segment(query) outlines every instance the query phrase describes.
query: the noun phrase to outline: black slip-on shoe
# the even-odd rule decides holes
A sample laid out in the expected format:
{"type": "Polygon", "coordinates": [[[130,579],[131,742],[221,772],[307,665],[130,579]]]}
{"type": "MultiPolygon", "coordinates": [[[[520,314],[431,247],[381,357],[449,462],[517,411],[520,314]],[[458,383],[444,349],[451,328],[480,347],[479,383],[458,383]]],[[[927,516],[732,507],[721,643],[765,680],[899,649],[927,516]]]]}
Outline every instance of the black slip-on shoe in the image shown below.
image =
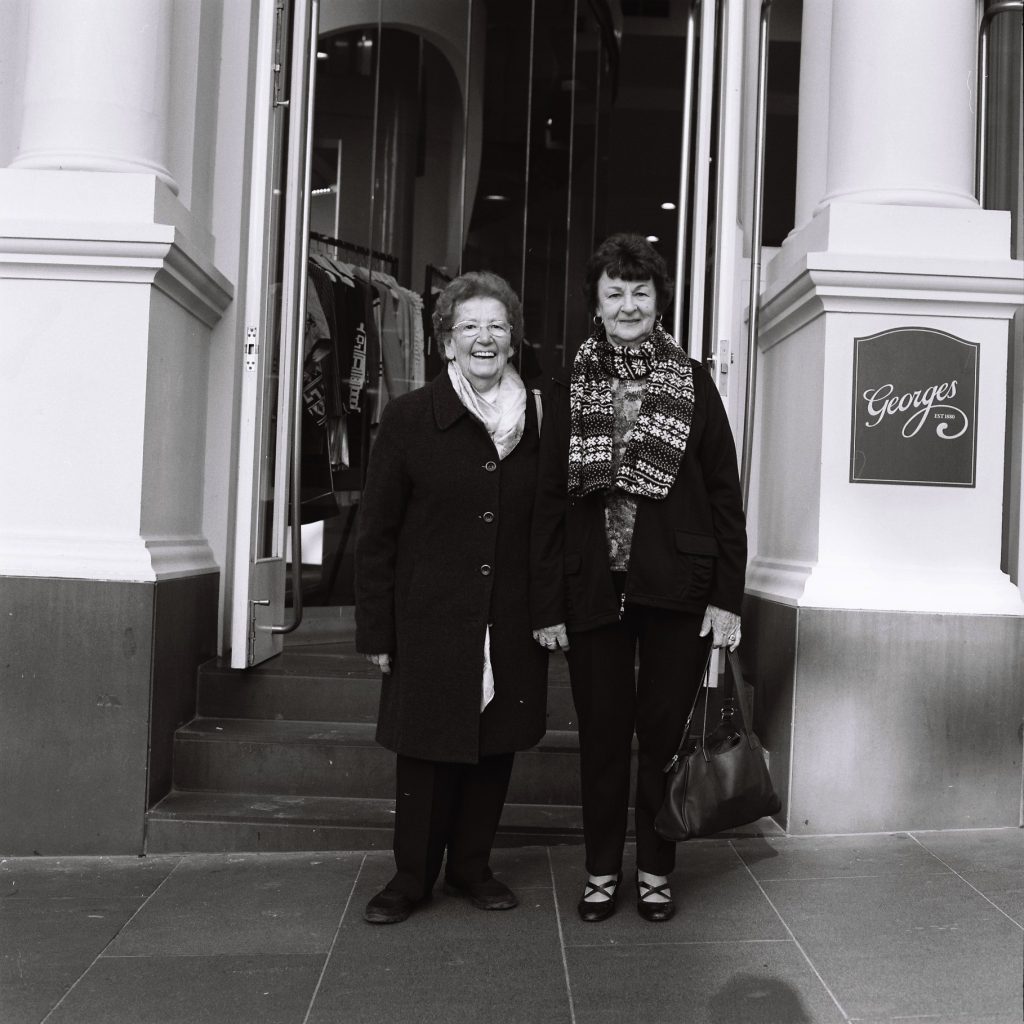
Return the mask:
{"type": "Polygon", "coordinates": [[[379,892],[368,902],[364,911],[364,918],[367,922],[375,924],[390,924],[399,923],[407,919],[418,903],[400,891],[385,888],[379,892]]]}

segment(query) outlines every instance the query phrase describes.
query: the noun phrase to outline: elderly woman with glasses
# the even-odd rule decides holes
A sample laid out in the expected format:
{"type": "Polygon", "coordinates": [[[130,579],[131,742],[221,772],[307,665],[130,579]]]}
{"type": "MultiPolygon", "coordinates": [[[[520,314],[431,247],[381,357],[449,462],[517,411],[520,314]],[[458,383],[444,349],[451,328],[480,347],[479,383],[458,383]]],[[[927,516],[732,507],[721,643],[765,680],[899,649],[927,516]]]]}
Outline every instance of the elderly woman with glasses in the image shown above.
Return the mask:
{"type": "Polygon", "coordinates": [[[668,877],[675,863],[675,844],[658,836],[653,826],[665,789],[664,765],[675,752],[711,646],[738,646],[746,555],[746,533],[734,443],[724,408],[711,376],[661,327],[661,313],[672,293],[664,260],[642,236],[616,234],[601,244],[587,265],[585,288],[595,327],[579,349],[569,377],[554,380],[548,397],[532,548],[535,639],[546,649],[567,648],[571,686],[578,719],[587,879],[577,909],[584,922],[599,922],[614,913],[626,835],[633,735],[638,739],[635,811],[637,905],[640,916],[651,922],[667,921],[676,912],[668,877]]]}
{"type": "Polygon", "coordinates": [[[445,892],[468,898],[478,909],[503,910],[517,906],[515,894],[491,874],[489,858],[507,792],[515,751],[534,746],[545,733],[547,656],[532,640],[528,607],[528,552],[539,449],[538,406],[510,361],[523,332],[521,304],[511,287],[494,273],[477,272],[460,275],[440,294],[433,316],[436,336],[442,340],[448,367],[426,387],[389,402],[377,431],[360,509],[356,561],[356,645],[382,673],[377,740],[397,755],[394,837],[395,875],[368,903],[363,917],[371,923],[399,923],[429,897],[445,860],[445,892]]]}

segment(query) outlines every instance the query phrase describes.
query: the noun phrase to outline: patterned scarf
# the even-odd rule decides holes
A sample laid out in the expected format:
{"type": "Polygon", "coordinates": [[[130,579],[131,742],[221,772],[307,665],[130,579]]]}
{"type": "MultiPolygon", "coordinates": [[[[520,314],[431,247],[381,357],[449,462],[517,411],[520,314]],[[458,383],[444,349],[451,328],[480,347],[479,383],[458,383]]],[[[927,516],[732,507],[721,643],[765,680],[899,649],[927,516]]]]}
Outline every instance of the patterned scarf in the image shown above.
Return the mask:
{"type": "Polygon", "coordinates": [[[634,495],[659,500],[664,499],[675,480],[686,447],[692,421],[695,397],[691,359],[658,323],[640,347],[632,348],[612,344],[601,327],[581,346],[574,361],[570,391],[570,435],[567,490],[576,496],[619,488],[634,495]],[[646,392],[616,476],[612,476],[612,436],[614,424],[611,378],[639,379],[647,377],[646,392]]]}

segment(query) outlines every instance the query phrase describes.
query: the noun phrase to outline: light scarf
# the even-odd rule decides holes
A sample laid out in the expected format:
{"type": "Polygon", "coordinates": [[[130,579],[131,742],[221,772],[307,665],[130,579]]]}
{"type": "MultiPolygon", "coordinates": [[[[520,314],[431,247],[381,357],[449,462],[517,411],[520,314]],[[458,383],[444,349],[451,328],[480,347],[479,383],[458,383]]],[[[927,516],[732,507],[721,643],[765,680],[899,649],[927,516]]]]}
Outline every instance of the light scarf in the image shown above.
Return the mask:
{"type": "MultiPolygon", "coordinates": [[[[505,459],[514,449],[523,435],[525,427],[526,389],[518,373],[509,363],[505,365],[493,402],[483,398],[466,378],[454,360],[448,362],[448,374],[456,394],[467,410],[485,426],[501,460],[505,459]]],[[[484,710],[494,697],[494,679],[490,656],[489,623],[485,631],[483,672],[480,711],[484,710]]]]}
{"type": "Polygon", "coordinates": [[[481,396],[467,379],[454,360],[448,363],[448,374],[456,394],[466,409],[486,427],[501,461],[509,455],[522,437],[525,426],[526,388],[518,373],[510,364],[506,364],[492,401],[481,396]]]}
{"type": "Polygon", "coordinates": [[[662,501],[675,481],[686,447],[694,411],[693,369],[689,357],[657,322],[650,336],[639,346],[633,348],[612,344],[602,327],[581,346],[574,361],[570,392],[570,434],[568,472],[568,493],[578,496],[617,488],[634,495],[662,501]],[[613,379],[647,379],[644,397],[620,464],[613,478],[613,379]]]}

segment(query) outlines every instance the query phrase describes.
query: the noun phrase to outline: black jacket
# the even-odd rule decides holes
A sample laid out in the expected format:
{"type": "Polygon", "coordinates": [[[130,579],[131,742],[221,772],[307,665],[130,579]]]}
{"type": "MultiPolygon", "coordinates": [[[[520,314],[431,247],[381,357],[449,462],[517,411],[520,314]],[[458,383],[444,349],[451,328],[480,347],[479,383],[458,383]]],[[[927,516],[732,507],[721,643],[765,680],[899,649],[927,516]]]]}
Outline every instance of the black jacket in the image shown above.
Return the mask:
{"type": "Polygon", "coordinates": [[[383,677],[377,736],[379,743],[401,754],[429,760],[472,763],[482,756],[529,748],[545,734],[547,654],[532,638],[529,619],[528,555],[539,446],[535,402],[529,397],[524,435],[512,453],[501,462],[483,425],[469,414],[456,395],[445,371],[425,387],[388,403],[375,441],[360,509],[356,564],[356,645],[359,652],[392,654],[392,672],[383,677]],[[491,623],[491,658],[496,696],[481,716],[480,705],[485,628],[491,623]]]}
{"type": "MultiPolygon", "coordinates": [[[[743,596],[746,559],[746,532],[734,442],[727,417],[716,387],[700,363],[694,362],[695,410],[686,449],[676,481],[663,501],[639,498],[626,583],[627,602],[702,614],[709,603],[739,614],[743,596]]],[[[541,461],[531,547],[531,620],[535,629],[564,622],[570,630],[587,630],[618,620],[621,597],[616,591],[609,565],[602,493],[594,493],[582,498],[567,498],[567,476],[570,422],[568,375],[552,379],[545,397],[541,461]]]]}

